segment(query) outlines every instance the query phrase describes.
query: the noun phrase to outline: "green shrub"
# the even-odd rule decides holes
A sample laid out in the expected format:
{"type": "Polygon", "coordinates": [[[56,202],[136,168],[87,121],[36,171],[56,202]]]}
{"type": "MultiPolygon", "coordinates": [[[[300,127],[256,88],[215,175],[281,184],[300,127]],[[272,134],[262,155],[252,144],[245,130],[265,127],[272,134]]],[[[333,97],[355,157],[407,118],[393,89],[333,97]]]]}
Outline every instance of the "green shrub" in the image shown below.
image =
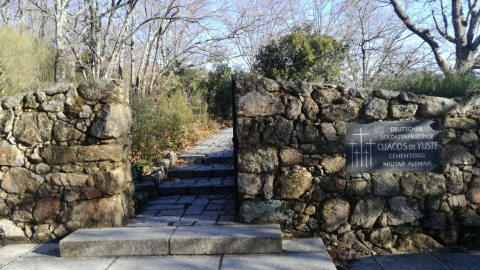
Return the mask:
{"type": "Polygon", "coordinates": [[[0,90],[3,95],[11,95],[31,89],[35,89],[39,87],[47,87],[53,85],[54,67],[54,52],[44,41],[36,39],[33,34],[25,30],[18,30],[14,28],[4,26],[0,26],[0,90]]]}
{"type": "Polygon", "coordinates": [[[232,119],[232,77],[233,73],[231,68],[226,63],[220,63],[216,65],[214,71],[210,72],[208,78],[204,82],[202,86],[206,88],[207,96],[207,100],[210,114],[216,117],[219,117],[225,119],[232,119]]]}
{"type": "Polygon", "coordinates": [[[480,78],[472,72],[467,72],[463,73],[457,72],[444,75],[428,71],[422,71],[420,72],[413,72],[404,76],[391,80],[383,82],[377,86],[380,88],[404,92],[409,92],[434,96],[446,97],[465,96],[478,94],[480,90],[480,78]]]}
{"type": "Polygon", "coordinates": [[[162,78],[156,90],[146,96],[138,95],[133,95],[130,102],[133,115],[134,128],[132,137],[133,141],[132,145],[133,155],[132,160],[135,165],[143,170],[150,165],[158,163],[162,157],[163,152],[172,150],[176,151],[184,148],[189,141],[193,140],[196,133],[195,130],[198,126],[209,122],[209,117],[207,111],[207,105],[204,99],[203,90],[199,85],[202,80],[194,77],[200,74],[193,71],[188,71],[189,75],[180,75],[172,73],[162,78]]]}
{"type": "Polygon", "coordinates": [[[255,71],[260,74],[268,78],[275,79],[293,80],[298,79],[310,82],[321,82],[328,83],[337,81],[340,74],[340,66],[345,58],[348,48],[329,36],[325,36],[320,33],[313,32],[309,26],[304,29],[295,29],[289,34],[282,37],[277,41],[273,40],[261,48],[256,56],[255,71]]]}

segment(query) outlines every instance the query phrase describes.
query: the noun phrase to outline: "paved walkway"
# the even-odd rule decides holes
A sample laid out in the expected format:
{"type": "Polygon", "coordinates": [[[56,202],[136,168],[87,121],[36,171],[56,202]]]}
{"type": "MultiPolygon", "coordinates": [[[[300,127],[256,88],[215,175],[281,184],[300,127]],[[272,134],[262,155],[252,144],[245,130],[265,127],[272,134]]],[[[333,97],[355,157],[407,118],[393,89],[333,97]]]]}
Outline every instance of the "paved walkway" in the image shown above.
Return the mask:
{"type": "Polygon", "coordinates": [[[233,159],[233,128],[227,128],[179,157],[189,163],[169,170],[169,177],[172,181],[163,182],[158,187],[158,192],[161,196],[154,200],[149,202],[147,206],[132,219],[128,227],[163,226],[176,226],[227,225],[236,224],[235,200],[234,195],[235,189],[233,159]]]}
{"type": "Polygon", "coordinates": [[[365,257],[356,262],[349,265],[349,270],[480,270],[480,252],[473,252],[469,254],[461,253],[447,253],[425,254],[411,254],[391,255],[375,257],[365,257]]]}
{"type": "Polygon", "coordinates": [[[104,258],[60,258],[58,244],[45,244],[41,245],[31,244],[25,244],[11,245],[0,248],[0,270],[29,270],[33,269],[52,270],[129,270],[137,269],[148,270],[158,269],[174,270],[212,269],[210,270],[225,269],[257,269],[261,270],[280,269],[311,270],[309,269],[332,270],[336,269],[319,239],[307,239],[306,241],[298,240],[283,240],[283,254],[256,255],[207,255],[193,256],[189,255],[169,256],[147,256],[104,258]]]}

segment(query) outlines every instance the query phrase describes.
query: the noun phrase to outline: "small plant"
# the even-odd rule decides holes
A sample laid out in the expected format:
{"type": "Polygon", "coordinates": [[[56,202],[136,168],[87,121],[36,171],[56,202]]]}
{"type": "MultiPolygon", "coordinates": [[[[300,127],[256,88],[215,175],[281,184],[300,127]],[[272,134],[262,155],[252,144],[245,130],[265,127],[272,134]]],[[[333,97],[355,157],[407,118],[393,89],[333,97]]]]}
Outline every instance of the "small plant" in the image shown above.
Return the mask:
{"type": "Polygon", "coordinates": [[[472,72],[453,72],[445,75],[428,71],[423,71],[419,72],[414,72],[398,78],[381,83],[378,87],[391,90],[436,96],[445,97],[466,96],[478,94],[480,91],[480,77],[472,72]]]}

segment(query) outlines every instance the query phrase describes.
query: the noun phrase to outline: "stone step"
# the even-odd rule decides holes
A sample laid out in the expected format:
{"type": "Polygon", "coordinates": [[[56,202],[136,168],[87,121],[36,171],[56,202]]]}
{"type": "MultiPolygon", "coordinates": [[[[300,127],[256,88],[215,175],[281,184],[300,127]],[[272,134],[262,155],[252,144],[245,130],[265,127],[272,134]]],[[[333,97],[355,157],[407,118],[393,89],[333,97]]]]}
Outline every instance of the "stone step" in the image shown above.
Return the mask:
{"type": "Polygon", "coordinates": [[[213,154],[211,155],[206,155],[204,161],[205,164],[233,164],[234,160],[234,156],[232,155],[219,155],[213,154]]]}
{"type": "Polygon", "coordinates": [[[232,164],[234,160],[234,158],[233,154],[201,154],[191,153],[187,153],[179,156],[179,158],[184,160],[187,164],[191,165],[198,164],[206,164],[210,165],[215,164],[232,164]]]}
{"type": "Polygon", "coordinates": [[[169,177],[172,178],[183,178],[181,179],[190,178],[213,177],[217,177],[234,176],[234,172],[235,173],[233,164],[215,164],[211,165],[203,164],[196,164],[192,165],[181,165],[176,167],[169,170],[169,177]]]}
{"type": "Polygon", "coordinates": [[[269,225],[224,225],[202,226],[172,227],[135,227],[92,229],[81,229],[76,231],[60,241],[60,257],[97,257],[130,256],[178,255],[241,254],[266,254],[282,252],[282,243],[280,227],[277,223],[269,225]]]}
{"type": "Polygon", "coordinates": [[[235,186],[234,177],[229,176],[229,177],[201,178],[196,178],[184,179],[177,181],[161,182],[157,187],[157,193],[162,196],[175,195],[197,195],[220,194],[235,193],[235,186]]]}
{"type": "Polygon", "coordinates": [[[100,257],[123,256],[134,256],[165,255],[169,255],[169,240],[176,228],[174,227],[142,227],[141,229],[135,228],[112,228],[90,229],[79,229],[60,241],[60,257],[100,257]]]}
{"type": "Polygon", "coordinates": [[[232,254],[261,254],[282,253],[282,238],[279,224],[271,224],[269,225],[228,225],[206,226],[195,226],[179,227],[174,233],[170,239],[170,254],[175,255],[183,255],[232,254]]]}

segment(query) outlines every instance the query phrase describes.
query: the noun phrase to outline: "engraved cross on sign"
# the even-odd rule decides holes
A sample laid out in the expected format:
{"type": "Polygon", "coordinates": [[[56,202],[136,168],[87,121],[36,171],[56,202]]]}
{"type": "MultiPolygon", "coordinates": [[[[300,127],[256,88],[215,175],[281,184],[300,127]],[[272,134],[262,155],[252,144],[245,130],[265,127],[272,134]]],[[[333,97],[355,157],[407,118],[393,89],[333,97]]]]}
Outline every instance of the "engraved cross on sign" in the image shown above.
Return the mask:
{"type": "Polygon", "coordinates": [[[370,157],[369,164],[371,168],[372,165],[372,157],[373,151],[372,146],[376,144],[375,142],[374,144],[370,138],[368,143],[365,144],[369,146],[370,150],[370,157]]]}
{"type": "MultiPolygon", "coordinates": [[[[354,143],[352,139],[348,144],[347,142],[347,145],[351,145],[351,157],[355,156],[354,155],[354,146],[358,144],[356,143],[354,143]]],[[[352,168],[354,166],[353,161],[351,164],[352,168]]],[[[357,163],[358,165],[358,162],[357,163]]]]}
{"type": "MultiPolygon", "coordinates": [[[[367,133],[363,133],[362,128],[359,129],[360,132],[356,134],[351,134],[354,136],[359,136],[360,140],[360,154],[361,152],[360,159],[360,164],[363,168],[365,163],[365,167],[369,167],[367,160],[368,162],[368,153],[365,153],[363,150],[363,140],[364,136],[367,136],[371,134],[367,133]],[[364,163],[363,155],[364,153],[365,155],[365,161],[364,163]]],[[[357,159],[356,164],[358,164],[358,160],[357,159]]],[[[352,152],[353,150],[353,145],[352,146],[352,152]]],[[[371,145],[370,144],[370,148],[371,150],[371,145]]],[[[355,158],[358,159],[358,156],[355,158]]],[[[370,151],[370,152],[371,153],[373,151],[370,151]]],[[[371,162],[370,165],[371,167],[371,162]]],[[[353,143],[353,139],[352,142],[353,143]]],[[[352,156],[353,158],[353,155],[352,156]]]]}

